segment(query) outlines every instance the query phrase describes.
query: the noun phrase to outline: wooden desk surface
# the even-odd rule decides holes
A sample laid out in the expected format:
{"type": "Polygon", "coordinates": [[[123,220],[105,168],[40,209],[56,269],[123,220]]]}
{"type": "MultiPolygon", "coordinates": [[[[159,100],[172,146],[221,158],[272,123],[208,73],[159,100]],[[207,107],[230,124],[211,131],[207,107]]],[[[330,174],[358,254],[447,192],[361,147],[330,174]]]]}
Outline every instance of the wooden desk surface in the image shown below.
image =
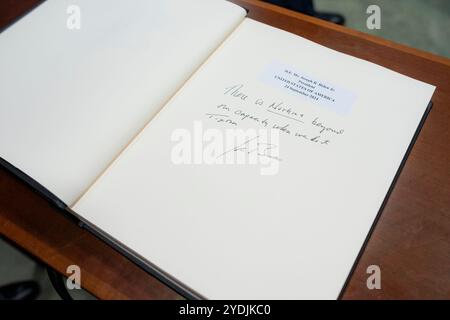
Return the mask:
{"type": "MultiPolygon", "coordinates": [[[[433,98],[434,106],[424,126],[391,196],[343,295],[343,299],[431,299],[435,298],[450,299],[450,64],[450,60],[328,23],[254,0],[232,0],[249,10],[249,17],[289,31],[329,47],[376,63],[437,86],[437,90],[433,98]],[[382,290],[368,290],[366,286],[366,267],[373,264],[380,265],[382,273],[382,290]]],[[[180,299],[179,295],[139,268],[105,244],[64,217],[23,184],[4,170],[0,170],[0,231],[3,236],[41,261],[64,273],[68,265],[76,264],[82,268],[82,286],[98,297],[105,299],[180,299]]],[[[0,5],[0,27],[4,26],[37,4],[40,0],[1,0],[0,5]]]]}

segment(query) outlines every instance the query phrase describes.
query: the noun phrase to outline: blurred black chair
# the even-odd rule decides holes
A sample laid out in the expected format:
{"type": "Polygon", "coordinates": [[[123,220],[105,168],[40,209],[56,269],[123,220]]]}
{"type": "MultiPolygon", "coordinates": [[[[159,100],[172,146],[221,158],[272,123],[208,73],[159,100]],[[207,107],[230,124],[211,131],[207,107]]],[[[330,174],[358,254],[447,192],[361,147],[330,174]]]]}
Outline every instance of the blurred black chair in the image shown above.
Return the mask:
{"type": "Polygon", "coordinates": [[[0,300],[32,300],[36,299],[40,292],[40,289],[38,283],[34,281],[21,281],[23,282],[18,282],[6,285],[0,287],[0,300]]]}
{"type": "Polygon", "coordinates": [[[324,12],[320,12],[316,11],[314,7],[313,0],[263,0],[266,2],[274,4],[285,8],[305,14],[334,23],[341,25],[344,25],[346,19],[340,14],[336,13],[324,12]]]}

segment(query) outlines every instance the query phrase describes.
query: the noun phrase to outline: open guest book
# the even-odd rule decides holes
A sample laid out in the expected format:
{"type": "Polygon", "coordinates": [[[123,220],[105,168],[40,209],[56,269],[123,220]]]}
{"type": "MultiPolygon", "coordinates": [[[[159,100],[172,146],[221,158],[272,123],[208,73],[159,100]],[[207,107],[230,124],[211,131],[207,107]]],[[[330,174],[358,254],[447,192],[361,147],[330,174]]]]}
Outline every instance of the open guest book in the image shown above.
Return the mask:
{"type": "Polygon", "coordinates": [[[330,49],[290,33],[247,18],[245,9],[225,1],[199,0],[131,1],[51,0],[45,2],[0,34],[0,153],[2,164],[87,228],[164,282],[190,298],[227,299],[333,299],[338,298],[427,113],[435,87],[363,60],[330,49]],[[229,138],[236,132],[257,132],[243,140],[229,138]]]}

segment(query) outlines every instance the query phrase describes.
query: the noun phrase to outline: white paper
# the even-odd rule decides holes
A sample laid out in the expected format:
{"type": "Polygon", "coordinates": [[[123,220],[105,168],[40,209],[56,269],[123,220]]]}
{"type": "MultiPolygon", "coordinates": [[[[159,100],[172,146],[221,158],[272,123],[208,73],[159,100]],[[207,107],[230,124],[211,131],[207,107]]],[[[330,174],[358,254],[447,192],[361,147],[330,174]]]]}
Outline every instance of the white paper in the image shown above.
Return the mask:
{"type": "Polygon", "coordinates": [[[209,299],[336,299],[340,292],[431,98],[434,87],[362,60],[339,53],[283,31],[246,19],[227,41],[160,113],[83,198],[72,208],[76,213],[199,294],[209,299]],[[263,120],[286,128],[280,133],[278,173],[262,176],[259,165],[175,164],[171,157],[174,145],[173,134],[175,130],[184,129],[193,134],[197,130],[233,128],[235,122],[239,128],[264,128],[263,120]],[[262,80],[261,73],[274,60],[352,93],[356,98],[348,112],[342,113],[296,96],[262,80]],[[242,116],[242,111],[252,116],[242,116]]]}
{"type": "Polygon", "coordinates": [[[290,66],[274,61],[265,68],[260,78],[268,84],[274,87],[294,95],[301,99],[313,103],[323,106],[339,114],[348,114],[351,110],[356,99],[356,95],[351,91],[326,82],[314,76],[305,74],[304,72],[295,69],[290,66]]]}
{"type": "Polygon", "coordinates": [[[188,78],[242,20],[245,14],[243,9],[226,1],[196,0],[131,0],[48,0],[0,35],[0,156],[32,177],[68,204],[72,204],[188,78]],[[72,29],[76,13],[79,12],[80,29],[72,29]]]}

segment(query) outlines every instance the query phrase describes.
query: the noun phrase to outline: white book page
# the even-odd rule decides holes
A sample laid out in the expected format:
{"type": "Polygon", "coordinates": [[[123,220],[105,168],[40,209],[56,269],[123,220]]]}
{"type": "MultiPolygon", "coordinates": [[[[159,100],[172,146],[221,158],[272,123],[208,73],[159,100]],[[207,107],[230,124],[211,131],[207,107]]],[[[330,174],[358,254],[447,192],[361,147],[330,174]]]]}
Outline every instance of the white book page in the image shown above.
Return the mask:
{"type": "Polygon", "coordinates": [[[383,201],[431,98],[434,87],[365,61],[336,52],[294,35],[246,18],[235,32],[155,118],[73,209],[76,213],[202,296],[212,299],[272,299],[337,298],[383,201]],[[220,149],[216,133],[238,128],[257,129],[275,128],[280,140],[271,140],[271,150],[280,151],[270,160],[263,140],[257,151],[242,143],[220,149]],[[218,158],[222,153],[256,155],[260,162],[239,164],[207,164],[209,160],[218,158]],[[191,142],[190,152],[177,152],[187,145],[191,142]]]}
{"type": "Polygon", "coordinates": [[[245,10],[226,1],[200,0],[131,0],[48,0],[0,35],[0,156],[39,182],[69,205],[73,203],[201,64],[237,26],[245,16],[245,10]]]}

